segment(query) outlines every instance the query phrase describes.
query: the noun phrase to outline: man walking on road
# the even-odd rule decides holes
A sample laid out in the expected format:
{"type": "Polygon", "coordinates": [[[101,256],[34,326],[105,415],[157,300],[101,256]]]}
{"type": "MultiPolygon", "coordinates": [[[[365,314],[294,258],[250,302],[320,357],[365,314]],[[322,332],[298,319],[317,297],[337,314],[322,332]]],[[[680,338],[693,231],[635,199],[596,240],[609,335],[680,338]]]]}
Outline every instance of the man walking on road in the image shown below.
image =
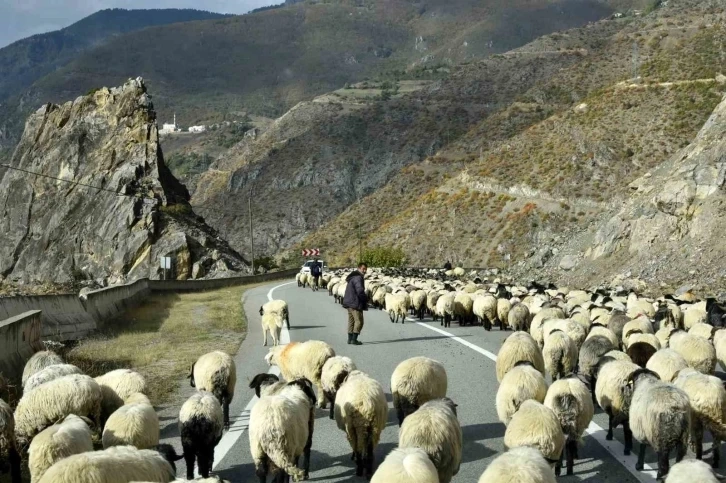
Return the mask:
{"type": "Polygon", "coordinates": [[[347,309],[348,313],[348,344],[357,345],[363,344],[357,339],[364,324],[363,315],[363,311],[367,309],[368,302],[364,286],[364,276],[367,271],[367,267],[365,263],[360,263],[357,270],[350,273],[346,279],[347,285],[343,301],[343,307],[347,309]]]}
{"type": "Polygon", "coordinates": [[[316,258],[311,268],[311,275],[313,276],[314,282],[313,286],[313,290],[317,290],[319,287],[319,280],[322,273],[322,265],[316,258]]]}

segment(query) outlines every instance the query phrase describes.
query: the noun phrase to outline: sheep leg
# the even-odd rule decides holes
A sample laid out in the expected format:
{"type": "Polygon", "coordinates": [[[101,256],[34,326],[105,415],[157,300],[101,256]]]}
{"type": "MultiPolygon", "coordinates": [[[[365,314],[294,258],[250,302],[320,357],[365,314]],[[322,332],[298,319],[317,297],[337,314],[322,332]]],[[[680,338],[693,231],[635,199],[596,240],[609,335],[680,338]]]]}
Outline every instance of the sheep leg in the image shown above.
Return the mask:
{"type": "MultiPolygon", "coordinates": [[[[314,409],[311,408],[308,424],[308,428],[309,432],[305,447],[303,453],[303,466],[302,468],[304,472],[303,479],[306,480],[309,478],[310,463],[311,457],[311,450],[313,439],[314,428],[314,424],[315,418],[314,409]]],[[[331,404],[331,414],[332,412],[333,404],[331,404]]],[[[296,464],[297,467],[297,461],[296,464]]]]}
{"type": "Polygon", "coordinates": [[[562,462],[565,451],[563,451],[560,456],[560,457],[555,464],[555,476],[559,477],[561,474],[562,462]]]}
{"type": "Polygon", "coordinates": [[[636,471],[642,471],[644,467],[644,463],[645,455],[647,444],[643,442],[639,442],[639,451],[637,461],[635,467],[636,471]]]}
{"type": "Polygon", "coordinates": [[[373,475],[373,470],[375,458],[373,444],[373,443],[369,434],[367,442],[366,449],[367,457],[365,461],[365,473],[366,478],[370,479],[373,475]]]}
{"type": "Polygon", "coordinates": [[[720,460],[720,443],[721,443],[720,439],[716,438],[714,438],[712,443],[713,457],[712,467],[715,468],[719,468],[720,460]]]}
{"type": "MultiPolygon", "coordinates": [[[[188,447],[184,447],[184,459],[186,464],[187,472],[187,480],[194,480],[194,472],[196,455],[192,448],[188,447]]],[[[201,466],[202,466],[200,457],[200,473],[201,471],[201,466]]]]}
{"type": "Polygon", "coordinates": [[[288,331],[290,330],[290,326],[289,315],[286,314],[286,326],[288,331]]]}
{"type": "Polygon", "coordinates": [[[267,346],[267,333],[268,333],[267,329],[263,329],[263,346],[267,346]]]}
{"type": "Polygon", "coordinates": [[[257,478],[258,476],[259,483],[266,483],[267,479],[267,475],[269,471],[268,463],[268,459],[265,455],[260,461],[255,462],[255,471],[257,478]]]}
{"type": "Polygon", "coordinates": [[[329,414],[329,417],[332,421],[334,418],[334,409],[335,403],[334,405],[334,400],[331,399],[331,402],[329,414]]]}
{"type": "Polygon", "coordinates": [[[692,422],[691,433],[691,443],[697,460],[702,460],[703,456],[703,427],[699,419],[692,422]]]}
{"type": "Polygon", "coordinates": [[[676,444],[676,463],[680,462],[685,456],[687,452],[687,446],[684,442],[680,442],[676,444]]]}
{"type": "Polygon", "coordinates": [[[606,440],[610,441],[613,440],[613,417],[610,409],[606,412],[608,413],[608,431],[606,435],[606,440]]]}
{"type": "Polygon", "coordinates": [[[224,427],[225,430],[229,430],[230,426],[229,411],[229,400],[225,395],[223,405],[224,427]]]}
{"type": "Polygon", "coordinates": [[[10,467],[11,479],[11,483],[21,483],[21,457],[16,448],[15,447],[11,447],[8,454],[10,467]]]}
{"type": "Polygon", "coordinates": [[[399,424],[399,428],[401,426],[404,420],[405,416],[404,411],[402,405],[400,405],[396,407],[398,420],[399,424]]]}
{"type": "Polygon", "coordinates": [[[566,442],[566,453],[567,475],[572,475],[574,472],[574,459],[577,455],[576,456],[577,450],[577,441],[578,440],[574,439],[566,442]]]}
{"type": "Polygon", "coordinates": [[[200,454],[198,459],[199,471],[200,475],[204,478],[209,478],[209,474],[211,470],[213,465],[214,456],[213,452],[214,450],[212,447],[211,451],[206,447],[200,454]]]}
{"type": "Polygon", "coordinates": [[[322,387],[321,382],[316,384],[319,402],[318,400],[318,407],[321,409],[327,409],[327,401],[328,403],[327,397],[322,387]]]}
{"type": "Polygon", "coordinates": [[[355,452],[356,470],[356,476],[360,477],[363,476],[363,460],[362,453],[360,452],[355,452]]]}
{"type": "Polygon", "coordinates": [[[623,422],[624,438],[625,442],[624,447],[624,455],[630,455],[633,447],[633,437],[631,429],[628,421],[627,420],[623,422]]]}
{"type": "Polygon", "coordinates": [[[669,451],[665,450],[657,453],[658,457],[658,464],[657,479],[661,479],[668,474],[669,470],[669,451]]]}

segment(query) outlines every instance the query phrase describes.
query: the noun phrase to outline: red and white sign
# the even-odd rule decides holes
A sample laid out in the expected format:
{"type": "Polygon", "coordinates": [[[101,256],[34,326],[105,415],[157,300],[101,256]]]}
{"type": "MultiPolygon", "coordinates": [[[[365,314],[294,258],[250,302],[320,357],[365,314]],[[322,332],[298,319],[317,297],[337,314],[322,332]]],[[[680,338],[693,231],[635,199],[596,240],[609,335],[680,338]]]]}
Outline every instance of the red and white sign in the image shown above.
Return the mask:
{"type": "Polygon", "coordinates": [[[320,252],[320,250],[316,248],[317,249],[303,249],[302,251],[302,255],[306,257],[311,256],[319,256],[320,252]]]}

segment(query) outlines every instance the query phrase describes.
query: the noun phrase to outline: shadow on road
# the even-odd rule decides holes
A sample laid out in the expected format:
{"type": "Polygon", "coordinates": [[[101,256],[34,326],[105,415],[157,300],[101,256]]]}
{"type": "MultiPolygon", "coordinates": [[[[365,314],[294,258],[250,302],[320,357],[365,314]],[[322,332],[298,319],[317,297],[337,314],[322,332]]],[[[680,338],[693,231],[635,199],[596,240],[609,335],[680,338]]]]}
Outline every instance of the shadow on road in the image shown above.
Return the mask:
{"type": "Polygon", "coordinates": [[[326,326],[315,325],[301,326],[291,325],[290,330],[296,330],[311,329],[322,328],[326,328],[326,326]]]}
{"type": "MultiPolygon", "coordinates": [[[[364,342],[364,345],[384,344],[393,343],[409,342],[420,341],[428,341],[442,339],[450,339],[446,336],[430,336],[428,337],[422,337],[404,338],[388,340],[378,341],[364,342]]],[[[457,337],[463,338],[468,337],[468,335],[461,335],[457,337]]]]}

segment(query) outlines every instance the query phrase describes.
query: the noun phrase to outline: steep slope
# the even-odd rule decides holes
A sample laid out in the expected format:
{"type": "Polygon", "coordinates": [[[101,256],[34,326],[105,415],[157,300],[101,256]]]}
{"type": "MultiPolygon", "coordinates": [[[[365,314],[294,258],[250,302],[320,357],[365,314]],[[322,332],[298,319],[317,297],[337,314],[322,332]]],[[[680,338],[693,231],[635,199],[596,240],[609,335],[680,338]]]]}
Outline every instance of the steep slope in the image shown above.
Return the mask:
{"type": "Polygon", "coordinates": [[[0,281],[29,284],[52,282],[60,284],[87,282],[103,285],[145,277],[160,278],[159,256],[171,256],[176,258],[174,276],[181,279],[246,270],[245,261],[194,213],[188,203],[189,194],[165,166],[159,143],[154,111],[142,80],[137,78],[116,89],[105,88],[62,105],[47,104],[28,119],[25,132],[8,168],[0,168],[0,232],[0,281]]]}

